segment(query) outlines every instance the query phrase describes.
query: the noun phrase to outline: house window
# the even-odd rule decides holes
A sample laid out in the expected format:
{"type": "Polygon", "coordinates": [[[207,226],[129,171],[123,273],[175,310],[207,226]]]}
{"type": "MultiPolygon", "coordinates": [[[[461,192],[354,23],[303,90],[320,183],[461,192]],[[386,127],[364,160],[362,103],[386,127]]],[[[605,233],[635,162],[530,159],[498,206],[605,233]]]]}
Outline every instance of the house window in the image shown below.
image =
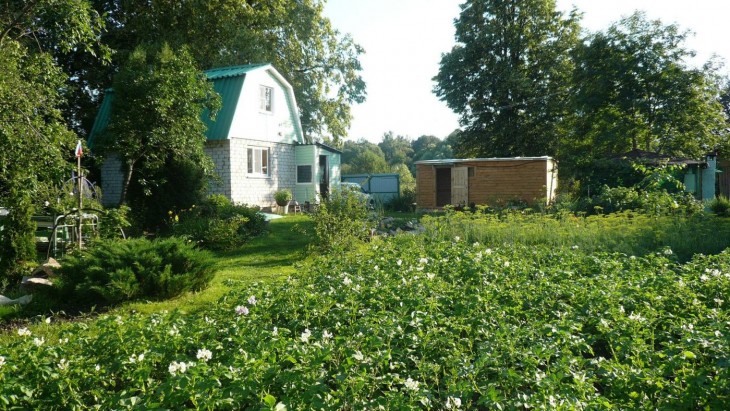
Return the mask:
{"type": "Polygon", "coordinates": [[[269,172],[269,150],[265,148],[248,148],[247,153],[247,170],[249,174],[259,175],[264,176],[268,176],[269,172]]]}
{"type": "Polygon", "coordinates": [[[475,177],[475,175],[476,167],[468,167],[468,177],[475,177]]]}
{"type": "Polygon", "coordinates": [[[273,88],[271,87],[261,85],[260,88],[260,111],[271,112],[273,111],[273,88]]]}
{"type": "Polygon", "coordinates": [[[312,183],[312,165],[301,165],[297,167],[297,183],[312,183]]]}

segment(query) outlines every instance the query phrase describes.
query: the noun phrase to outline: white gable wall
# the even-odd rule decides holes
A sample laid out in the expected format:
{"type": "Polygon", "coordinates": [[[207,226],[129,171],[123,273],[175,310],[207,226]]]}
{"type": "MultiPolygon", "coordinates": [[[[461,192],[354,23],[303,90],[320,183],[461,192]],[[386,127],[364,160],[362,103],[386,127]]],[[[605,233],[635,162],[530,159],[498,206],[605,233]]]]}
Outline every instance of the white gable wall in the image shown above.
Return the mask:
{"type": "Polygon", "coordinates": [[[286,87],[268,70],[262,69],[247,73],[229,133],[229,138],[250,138],[263,141],[291,144],[296,141],[301,142],[301,135],[298,129],[296,116],[297,109],[294,105],[294,101],[287,97],[286,87]],[[271,87],[274,91],[272,101],[272,113],[260,109],[260,86],[271,87]]]}

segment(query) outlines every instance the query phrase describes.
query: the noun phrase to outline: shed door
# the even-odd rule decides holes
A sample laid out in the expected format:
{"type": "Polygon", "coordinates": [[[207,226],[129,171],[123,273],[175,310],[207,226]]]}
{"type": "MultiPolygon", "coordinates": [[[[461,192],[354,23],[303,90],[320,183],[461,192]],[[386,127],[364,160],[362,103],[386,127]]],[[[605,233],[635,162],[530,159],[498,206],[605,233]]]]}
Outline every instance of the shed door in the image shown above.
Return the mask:
{"type": "Polygon", "coordinates": [[[458,205],[462,205],[466,206],[468,203],[468,167],[454,167],[451,174],[451,204],[458,205]]]}
{"type": "Polygon", "coordinates": [[[451,176],[451,172],[452,168],[436,168],[436,207],[442,207],[451,203],[451,183],[452,179],[451,176]]]}

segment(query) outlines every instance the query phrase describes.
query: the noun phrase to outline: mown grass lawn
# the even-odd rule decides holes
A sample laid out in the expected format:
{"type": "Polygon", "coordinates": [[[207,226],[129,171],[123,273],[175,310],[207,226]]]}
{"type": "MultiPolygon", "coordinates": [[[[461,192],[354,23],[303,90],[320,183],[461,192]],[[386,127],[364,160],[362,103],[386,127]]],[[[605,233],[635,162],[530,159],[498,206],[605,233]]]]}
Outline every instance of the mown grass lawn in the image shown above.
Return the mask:
{"type": "Polygon", "coordinates": [[[268,282],[280,280],[297,273],[294,264],[306,258],[308,245],[311,241],[311,218],[300,214],[272,220],[266,233],[240,248],[232,251],[216,253],[218,270],[214,279],[209,288],[198,293],[188,294],[172,300],[156,302],[138,302],[126,304],[121,310],[135,310],[142,313],[149,313],[176,309],[186,312],[192,312],[205,308],[233,289],[252,282],[268,282]]]}
{"type": "MultiPolygon", "coordinates": [[[[195,293],[189,293],[174,299],[161,301],[139,301],[126,303],[111,310],[111,314],[135,311],[141,313],[151,313],[177,310],[187,313],[196,312],[209,306],[231,290],[254,281],[263,282],[270,282],[279,280],[296,273],[294,264],[306,258],[308,245],[310,245],[312,220],[306,215],[291,215],[270,222],[267,232],[240,248],[232,251],[216,253],[218,271],[210,286],[205,290],[195,293]]],[[[6,328],[15,329],[26,321],[51,316],[61,320],[66,318],[63,312],[48,311],[42,302],[36,301],[34,306],[25,309],[17,306],[9,307],[1,307],[0,320],[6,323],[6,328]],[[12,325],[7,324],[12,321],[12,325]]],[[[83,320],[83,315],[71,319],[76,320],[83,320]]],[[[8,335],[0,335],[0,341],[4,340],[8,335]]],[[[46,332],[55,332],[49,328],[46,332]]]]}

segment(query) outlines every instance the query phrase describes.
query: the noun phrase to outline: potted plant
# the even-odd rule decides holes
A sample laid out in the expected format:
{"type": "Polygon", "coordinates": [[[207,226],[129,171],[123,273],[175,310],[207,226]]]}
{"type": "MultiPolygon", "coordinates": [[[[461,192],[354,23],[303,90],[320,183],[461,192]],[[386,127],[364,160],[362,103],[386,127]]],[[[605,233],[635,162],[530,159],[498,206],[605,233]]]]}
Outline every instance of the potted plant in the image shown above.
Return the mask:
{"type": "Polygon", "coordinates": [[[276,202],[278,206],[283,207],[287,205],[292,199],[293,198],[291,190],[287,189],[282,189],[275,192],[274,196],[275,202],[276,202]]]}

